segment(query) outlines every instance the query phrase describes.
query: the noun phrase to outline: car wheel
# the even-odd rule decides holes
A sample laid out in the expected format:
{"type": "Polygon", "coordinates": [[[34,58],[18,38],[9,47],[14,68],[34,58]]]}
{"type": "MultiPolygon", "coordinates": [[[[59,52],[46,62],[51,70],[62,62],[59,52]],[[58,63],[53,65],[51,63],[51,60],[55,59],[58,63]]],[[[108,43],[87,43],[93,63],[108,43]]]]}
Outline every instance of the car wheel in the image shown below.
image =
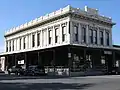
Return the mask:
{"type": "Polygon", "coordinates": [[[8,72],[9,76],[11,74],[9,70],[8,72]]]}
{"type": "Polygon", "coordinates": [[[35,76],[35,73],[33,71],[32,76],[35,76]]]}
{"type": "Polygon", "coordinates": [[[18,72],[15,72],[15,75],[18,75],[18,72]]]}

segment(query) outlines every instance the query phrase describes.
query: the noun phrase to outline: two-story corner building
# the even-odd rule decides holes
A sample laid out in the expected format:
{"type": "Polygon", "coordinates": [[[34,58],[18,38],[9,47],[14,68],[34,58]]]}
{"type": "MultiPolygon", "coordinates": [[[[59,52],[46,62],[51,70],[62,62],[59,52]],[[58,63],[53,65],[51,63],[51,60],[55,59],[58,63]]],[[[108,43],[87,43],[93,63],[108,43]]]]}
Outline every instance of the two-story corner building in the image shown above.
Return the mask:
{"type": "Polygon", "coordinates": [[[63,73],[70,74],[70,72],[75,72],[86,71],[89,69],[96,69],[100,68],[107,67],[108,71],[114,64],[113,57],[113,53],[112,48],[113,50],[112,39],[112,26],[116,24],[114,23],[113,23],[111,18],[100,15],[97,9],[93,9],[86,6],[84,10],[78,8],[74,8],[69,5],[68,6],[64,8],[60,8],[60,9],[54,12],[45,15],[30,21],[17,27],[13,28],[6,32],[4,36],[5,38],[5,52],[0,56],[5,56],[4,60],[3,58],[4,65],[2,65],[2,70],[7,70],[7,68],[17,65],[21,65],[25,68],[29,65],[42,65],[46,67],[46,71],[49,72],[56,72],[58,75],[60,70],[63,73]],[[68,71],[69,73],[66,72],[68,71]]]}

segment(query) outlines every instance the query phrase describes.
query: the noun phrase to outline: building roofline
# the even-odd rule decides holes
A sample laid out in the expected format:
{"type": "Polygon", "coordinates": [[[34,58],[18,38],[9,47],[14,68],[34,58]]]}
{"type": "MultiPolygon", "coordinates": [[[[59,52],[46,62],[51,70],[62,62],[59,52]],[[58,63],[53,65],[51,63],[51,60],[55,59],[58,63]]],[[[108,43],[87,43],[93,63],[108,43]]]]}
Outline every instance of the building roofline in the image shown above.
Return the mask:
{"type": "Polygon", "coordinates": [[[112,20],[112,18],[110,17],[106,17],[102,15],[100,15],[98,14],[98,10],[96,9],[89,8],[85,6],[85,10],[82,10],[78,8],[74,8],[69,5],[63,8],[60,8],[60,9],[54,12],[47,14],[44,16],[42,16],[33,20],[31,20],[31,21],[26,23],[14,28],[12,28],[6,32],[5,33],[4,37],[6,37],[12,34],[13,33],[18,32],[22,30],[25,30],[26,29],[34,26],[47,21],[54,18],[58,17],[67,13],[71,13],[69,12],[74,13],[80,14],[85,16],[87,16],[85,15],[90,16],[90,18],[96,19],[96,15],[98,19],[104,22],[106,22],[112,25],[112,26],[116,24],[117,23],[113,23],[112,20]]]}

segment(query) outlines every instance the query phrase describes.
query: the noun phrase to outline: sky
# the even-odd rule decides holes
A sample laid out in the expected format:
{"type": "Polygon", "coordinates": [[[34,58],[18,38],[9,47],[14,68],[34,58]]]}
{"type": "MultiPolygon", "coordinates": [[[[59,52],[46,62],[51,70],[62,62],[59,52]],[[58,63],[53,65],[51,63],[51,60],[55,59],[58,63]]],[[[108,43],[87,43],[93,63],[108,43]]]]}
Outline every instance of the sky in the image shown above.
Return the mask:
{"type": "Polygon", "coordinates": [[[114,26],[113,25],[112,34],[113,44],[115,44],[120,45],[120,5],[119,0],[1,0],[0,5],[0,52],[3,52],[4,50],[4,35],[6,30],[10,30],[9,29],[25,23],[38,17],[42,16],[46,14],[54,11],[64,7],[68,5],[70,5],[74,7],[84,9],[84,6],[87,6],[92,8],[96,8],[98,9],[100,14],[103,15],[110,17],[112,17],[113,21],[117,24],[114,26]]]}

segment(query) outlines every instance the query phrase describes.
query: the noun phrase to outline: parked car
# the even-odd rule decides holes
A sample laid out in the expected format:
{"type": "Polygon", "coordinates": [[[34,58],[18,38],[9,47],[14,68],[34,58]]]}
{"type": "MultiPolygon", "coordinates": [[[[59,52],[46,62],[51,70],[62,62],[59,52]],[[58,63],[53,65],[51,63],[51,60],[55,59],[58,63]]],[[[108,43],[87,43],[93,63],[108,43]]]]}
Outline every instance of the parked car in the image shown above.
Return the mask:
{"type": "Polygon", "coordinates": [[[111,71],[108,71],[108,74],[111,75],[115,75],[119,74],[118,69],[118,67],[113,67],[109,70],[111,71]]]}
{"type": "Polygon", "coordinates": [[[45,68],[43,66],[33,65],[32,66],[28,66],[28,68],[24,71],[24,75],[33,75],[31,76],[40,75],[46,75],[45,72],[45,68]]]}
{"type": "Polygon", "coordinates": [[[21,66],[12,66],[12,67],[8,69],[8,74],[11,75],[9,74],[14,73],[16,75],[18,75],[23,74],[23,70],[21,66]]]}

